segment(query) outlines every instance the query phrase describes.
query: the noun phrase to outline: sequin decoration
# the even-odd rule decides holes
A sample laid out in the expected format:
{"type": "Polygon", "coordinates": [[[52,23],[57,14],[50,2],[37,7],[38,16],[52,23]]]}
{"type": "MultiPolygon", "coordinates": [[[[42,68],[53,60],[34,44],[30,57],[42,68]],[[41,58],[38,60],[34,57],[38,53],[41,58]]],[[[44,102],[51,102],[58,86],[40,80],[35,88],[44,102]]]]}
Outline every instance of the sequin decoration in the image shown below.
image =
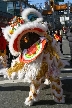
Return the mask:
{"type": "Polygon", "coordinates": [[[44,51],[45,54],[49,53],[50,55],[50,59],[51,59],[55,56],[58,61],[59,59],[60,58],[58,54],[52,46],[52,39],[47,33],[46,38],[48,39],[48,43],[47,43],[45,48],[44,51]]]}
{"type": "Polygon", "coordinates": [[[10,34],[13,34],[16,29],[23,24],[24,24],[24,21],[22,17],[18,17],[16,16],[9,22],[11,29],[9,31],[10,34]]]}
{"type": "Polygon", "coordinates": [[[44,76],[45,76],[45,75],[48,70],[48,66],[47,62],[43,61],[41,66],[41,70],[39,71],[37,76],[36,77],[37,81],[38,80],[44,76]]]}

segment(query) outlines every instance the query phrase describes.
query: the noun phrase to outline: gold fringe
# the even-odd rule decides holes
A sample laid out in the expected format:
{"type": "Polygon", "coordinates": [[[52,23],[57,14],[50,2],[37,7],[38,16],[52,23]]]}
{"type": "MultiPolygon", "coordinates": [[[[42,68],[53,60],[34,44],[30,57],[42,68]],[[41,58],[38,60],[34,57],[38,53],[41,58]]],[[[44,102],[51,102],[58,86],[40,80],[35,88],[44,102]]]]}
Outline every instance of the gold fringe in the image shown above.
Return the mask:
{"type": "Polygon", "coordinates": [[[60,58],[58,54],[52,46],[52,43],[53,39],[47,34],[46,33],[46,37],[48,40],[47,46],[45,48],[44,52],[46,55],[49,51],[50,56],[50,60],[51,59],[55,56],[58,61],[59,59],[60,58]]]}
{"type": "Polygon", "coordinates": [[[6,50],[4,50],[3,54],[0,50],[0,56],[4,57],[5,55],[6,57],[6,50]]]}
{"type": "Polygon", "coordinates": [[[62,68],[63,67],[63,63],[61,61],[58,65],[58,68],[62,68]]]}
{"type": "Polygon", "coordinates": [[[9,76],[12,76],[10,75],[14,72],[17,72],[23,68],[24,67],[24,63],[22,62],[18,63],[17,61],[14,66],[9,68],[7,71],[9,76]]]}
{"type": "Polygon", "coordinates": [[[48,70],[48,66],[47,62],[43,61],[40,69],[42,69],[38,72],[38,76],[37,74],[36,79],[38,80],[44,76],[45,76],[45,75],[48,70]]]}

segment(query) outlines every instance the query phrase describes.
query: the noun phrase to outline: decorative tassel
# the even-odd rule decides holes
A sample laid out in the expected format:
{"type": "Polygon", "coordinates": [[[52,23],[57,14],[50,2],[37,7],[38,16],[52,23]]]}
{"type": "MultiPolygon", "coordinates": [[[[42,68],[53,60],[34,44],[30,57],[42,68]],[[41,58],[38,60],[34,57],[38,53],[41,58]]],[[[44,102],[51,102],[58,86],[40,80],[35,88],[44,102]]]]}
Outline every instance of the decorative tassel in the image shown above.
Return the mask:
{"type": "Polygon", "coordinates": [[[53,41],[51,37],[47,34],[46,37],[48,39],[48,43],[46,45],[44,52],[45,54],[49,53],[50,55],[50,59],[51,59],[55,56],[57,60],[60,59],[59,55],[58,54],[55,49],[54,49],[52,45],[52,41],[53,41]]]}

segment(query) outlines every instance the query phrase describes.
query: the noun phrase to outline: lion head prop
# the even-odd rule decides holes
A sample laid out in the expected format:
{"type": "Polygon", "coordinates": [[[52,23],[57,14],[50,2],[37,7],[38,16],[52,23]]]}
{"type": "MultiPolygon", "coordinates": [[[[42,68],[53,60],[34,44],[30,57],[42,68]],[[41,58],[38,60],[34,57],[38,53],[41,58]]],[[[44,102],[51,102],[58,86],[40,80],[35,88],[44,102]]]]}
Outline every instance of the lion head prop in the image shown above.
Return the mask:
{"type": "Polygon", "coordinates": [[[4,31],[4,34],[5,38],[9,41],[9,45],[10,53],[11,51],[12,55],[17,56],[21,53],[23,54],[24,52],[24,57],[26,61],[26,59],[28,60],[36,58],[42,51],[44,47],[46,42],[45,36],[46,30],[47,32],[47,27],[46,23],[43,23],[43,19],[41,14],[36,10],[31,8],[27,8],[29,9],[25,9],[22,13],[22,17],[16,17],[16,15],[10,23],[10,27],[9,25],[4,31]]]}

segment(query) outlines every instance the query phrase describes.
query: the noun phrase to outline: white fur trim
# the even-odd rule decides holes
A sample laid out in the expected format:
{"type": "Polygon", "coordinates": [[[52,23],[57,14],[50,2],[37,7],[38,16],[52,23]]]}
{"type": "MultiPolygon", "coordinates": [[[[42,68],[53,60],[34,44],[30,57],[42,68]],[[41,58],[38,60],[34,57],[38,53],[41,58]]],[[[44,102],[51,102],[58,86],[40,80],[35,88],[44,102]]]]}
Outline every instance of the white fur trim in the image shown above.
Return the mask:
{"type": "Polygon", "coordinates": [[[57,103],[65,103],[65,100],[63,96],[62,95],[62,99],[60,101],[55,97],[54,96],[54,101],[57,103]]]}
{"type": "Polygon", "coordinates": [[[4,68],[0,69],[0,75],[7,75],[7,71],[6,73],[7,69],[8,68],[4,68]]]}
{"type": "Polygon", "coordinates": [[[58,88],[60,89],[62,86],[62,82],[60,80],[60,84],[59,86],[56,82],[52,81],[51,86],[51,88],[53,84],[54,85],[58,88]]]}
{"type": "Polygon", "coordinates": [[[7,26],[6,28],[2,28],[2,32],[3,32],[5,39],[9,42],[10,41],[10,38],[11,37],[10,34],[8,33],[10,29],[10,26],[7,26]],[[10,36],[10,37],[9,36],[10,36]]]}
{"type": "Polygon", "coordinates": [[[16,72],[13,72],[11,75],[11,79],[14,80],[15,75],[16,77],[16,72]]]}
{"type": "Polygon", "coordinates": [[[27,97],[24,103],[25,103],[25,105],[31,106],[33,104],[34,100],[30,100],[29,97],[27,97]]]}
{"type": "Polygon", "coordinates": [[[21,72],[21,69],[18,73],[18,78],[19,80],[23,79],[25,72],[21,72]]]}
{"type": "Polygon", "coordinates": [[[55,89],[52,89],[52,93],[58,98],[60,98],[63,94],[63,90],[62,88],[60,94],[57,93],[55,89]]]}
{"type": "Polygon", "coordinates": [[[50,80],[46,79],[45,80],[44,84],[47,85],[51,84],[50,80]]]}
{"type": "MultiPolygon", "coordinates": [[[[43,21],[43,18],[40,12],[39,13],[36,9],[32,8],[28,8],[24,9],[24,11],[22,11],[21,15],[25,21],[29,22],[29,20],[27,16],[31,13],[33,13],[38,16],[37,20],[42,21],[43,21]]],[[[36,21],[36,20],[35,19],[35,21],[36,21]]]]}

